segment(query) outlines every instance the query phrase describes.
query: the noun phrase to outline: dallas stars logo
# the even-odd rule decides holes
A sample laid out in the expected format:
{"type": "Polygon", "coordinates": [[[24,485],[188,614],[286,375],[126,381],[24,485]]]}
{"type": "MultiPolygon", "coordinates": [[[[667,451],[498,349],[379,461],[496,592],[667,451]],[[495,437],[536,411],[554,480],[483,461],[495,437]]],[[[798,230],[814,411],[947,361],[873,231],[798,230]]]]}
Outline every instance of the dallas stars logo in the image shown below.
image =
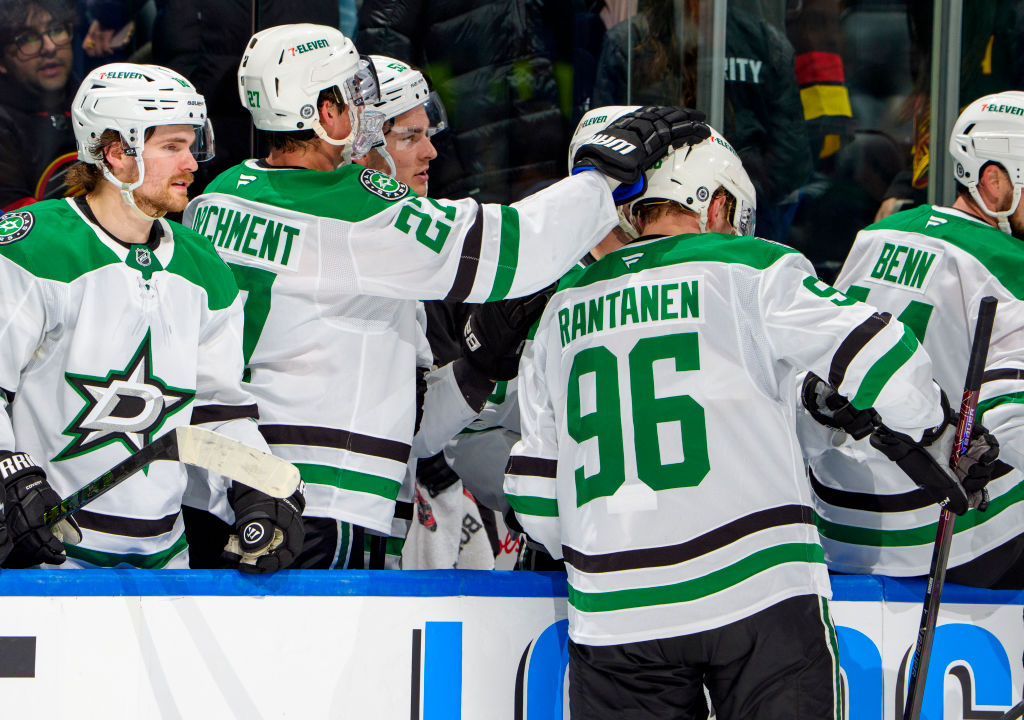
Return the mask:
{"type": "Polygon", "coordinates": [[[119,441],[132,454],[151,441],[168,417],[185,407],[194,397],[193,391],[170,387],[153,374],[153,365],[150,332],[145,337],[124,369],[120,371],[111,370],[104,378],[66,373],[66,379],[76,392],[85,402],[85,406],[63,432],[74,439],[53,460],[66,460],[119,441]]]}
{"type": "Polygon", "coordinates": [[[34,223],[34,219],[32,213],[27,211],[8,213],[0,217],[0,245],[13,243],[19,240],[29,233],[34,223]]]}
{"type": "Polygon", "coordinates": [[[360,175],[360,183],[369,191],[387,200],[396,200],[401,198],[408,194],[408,187],[399,181],[383,173],[369,169],[364,169],[360,175]]]}

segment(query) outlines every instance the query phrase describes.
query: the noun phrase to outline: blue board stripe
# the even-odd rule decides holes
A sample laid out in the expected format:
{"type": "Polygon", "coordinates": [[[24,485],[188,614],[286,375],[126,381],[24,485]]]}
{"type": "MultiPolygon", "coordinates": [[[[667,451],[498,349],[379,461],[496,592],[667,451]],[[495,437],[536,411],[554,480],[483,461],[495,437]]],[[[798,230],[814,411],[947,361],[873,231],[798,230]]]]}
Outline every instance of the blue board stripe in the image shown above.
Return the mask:
{"type": "Polygon", "coordinates": [[[488,597],[567,597],[565,573],[455,570],[422,571],[290,570],[268,575],[247,575],[235,571],[213,570],[148,570],[124,569],[54,570],[0,570],[0,596],[352,596],[427,597],[467,596],[488,597]]]}
{"type": "MultiPolygon", "coordinates": [[[[62,570],[5,570],[0,570],[0,596],[84,596],[330,596],[411,597],[567,597],[567,585],[564,573],[454,570],[420,571],[294,570],[268,575],[246,575],[235,571],[213,570],[153,570],[119,569],[62,570]]],[[[835,575],[831,577],[834,601],[853,601],[922,602],[925,580],[876,576],[835,575]]],[[[1004,605],[1024,605],[1024,592],[987,590],[947,584],[943,593],[943,602],[1004,605]]]]}
{"type": "Polygon", "coordinates": [[[462,660],[462,622],[426,622],[424,633],[423,690],[423,701],[422,720],[461,720],[462,660]]]}

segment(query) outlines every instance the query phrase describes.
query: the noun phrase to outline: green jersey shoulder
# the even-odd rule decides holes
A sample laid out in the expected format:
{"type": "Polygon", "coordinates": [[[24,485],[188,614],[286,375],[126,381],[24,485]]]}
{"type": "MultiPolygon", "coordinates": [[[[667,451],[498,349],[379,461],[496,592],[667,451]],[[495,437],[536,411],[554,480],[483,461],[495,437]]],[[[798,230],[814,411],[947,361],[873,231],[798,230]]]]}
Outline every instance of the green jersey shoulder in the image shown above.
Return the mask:
{"type": "Polygon", "coordinates": [[[172,221],[167,221],[174,239],[175,251],[166,271],[179,275],[192,283],[205,289],[207,293],[208,305],[211,310],[217,310],[230,306],[238,294],[238,288],[233,274],[230,268],[218,254],[210,240],[182,224],[172,221]]]}
{"type": "Polygon", "coordinates": [[[610,253],[597,262],[583,268],[576,268],[565,275],[559,285],[559,291],[576,287],[581,287],[649,269],[665,267],[690,262],[713,262],[744,265],[760,270],[766,269],[782,257],[799,251],[784,245],[754,237],[744,237],[715,233],[672,236],[628,246],[610,253]]]}
{"type": "MultiPolygon", "coordinates": [[[[1021,272],[1021,264],[1024,257],[1024,247],[1019,240],[994,227],[930,205],[924,205],[897,213],[867,227],[864,232],[874,231],[919,234],[945,242],[975,258],[1011,292],[1019,299],[1024,299],[1024,276],[1021,272]]],[[[895,274],[890,268],[904,255],[911,257],[915,249],[908,245],[904,247],[895,238],[890,242],[883,243],[882,254],[878,261],[878,272],[884,271],[895,274]]],[[[928,261],[926,256],[918,265],[928,261]]]]}
{"type": "Polygon", "coordinates": [[[66,200],[56,199],[36,203],[24,209],[0,215],[0,254],[36,277],[68,283],[89,272],[120,261],[116,254],[97,239],[66,200]]]}
{"type": "Polygon", "coordinates": [[[394,203],[415,194],[406,185],[384,173],[352,164],[328,172],[301,168],[271,168],[253,160],[249,160],[222,173],[206,189],[206,193],[223,193],[254,202],[306,214],[352,222],[364,220],[385,210],[394,203]]]}

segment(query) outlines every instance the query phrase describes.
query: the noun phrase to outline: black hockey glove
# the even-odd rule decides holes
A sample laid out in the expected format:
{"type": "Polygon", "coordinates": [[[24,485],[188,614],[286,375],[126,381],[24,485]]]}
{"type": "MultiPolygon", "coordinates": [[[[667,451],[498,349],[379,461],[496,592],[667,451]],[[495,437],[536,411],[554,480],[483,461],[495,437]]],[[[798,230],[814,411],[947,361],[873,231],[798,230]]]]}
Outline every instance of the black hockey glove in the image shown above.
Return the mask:
{"type": "Polygon", "coordinates": [[[984,487],[991,479],[1005,472],[1005,464],[997,462],[998,442],[982,425],[974,424],[967,452],[958,461],[955,473],[947,467],[955,438],[958,416],[950,411],[944,393],[941,400],[947,415],[942,424],[926,431],[919,443],[903,433],[895,432],[883,424],[879,425],[871,436],[870,444],[895,462],[908,476],[940,505],[960,516],[973,507],[983,511],[988,508],[988,494],[984,487]]]}
{"type": "Polygon", "coordinates": [[[305,506],[302,486],[289,498],[277,499],[241,483],[233,483],[228,492],[228,499],[236,515],[235,528],[236,534],[231,535],[222,556],[228,562],[230,567],[236,567],[243,572],[258,574],[271,573],[289,566],[301,552],[304,539],[304,530],[301,516],[305,506]]]}
{"type": "Polygon", "coordinates": [[[422,458],[417,461],[416,471],[417,475],[417,482],[427,491],[431,498],[436,497],[461,479],[448,464],[442,452],[428,458],[422,458]]]}
{"type": "Polygon", "coordinates": [[[519,362],[528,332],[541,315],[554,290],[553,285],[530,296],[485,303],[476,307],[467,319],[463,329],[462,348],[463,357],[478,370],[492,380],[510,380],[518,374],[519,362]]]}
{"type": "Polygon", "coordinates": [[[672,149],[695,144],[709,137],[711,132],[703,112],[685,108],[648,106],[624,115],[578,148],[573,159],[573,173],[585,168],[595,168],[606,176],[621,183],[612,193],[617,204],[623,204],[641,196],[646,189],[645,172],[672,149]]]}
{"type": "Polygon", "coordinates": [[[802,390],[802,401],[804,406],[817,422],[832,429],[844,431],[858,441],[869,435],[880,422],[880,418],[873,408],[859,410],[853,407],[845,397],[841,395],[829,384],[813,373],[809,372],[805,375],[802,390]]]}
{"type": "Polygon", "coordinates": [[[3,500],[8,534],[12,547],[3,565],[9,568],[25,568],[41,564],[61,564],[67,559],[62,540],[75,544],[81,541],[81,531],[73,518],[66,518],[52,528],[43,523],[43,513],[62,500],[47,482],[45,472],[35,464],[27,453],[6,451],[0,451],[0,482],[4,491],[3,500]]]}

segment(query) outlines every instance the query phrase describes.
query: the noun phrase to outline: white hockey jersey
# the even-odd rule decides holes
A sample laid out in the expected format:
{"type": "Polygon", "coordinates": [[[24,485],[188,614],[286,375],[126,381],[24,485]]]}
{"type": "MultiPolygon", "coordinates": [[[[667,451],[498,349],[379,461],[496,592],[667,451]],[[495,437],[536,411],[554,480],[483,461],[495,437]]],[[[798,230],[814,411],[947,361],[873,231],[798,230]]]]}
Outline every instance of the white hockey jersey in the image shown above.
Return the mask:
{"type": "MultiPolygon", "coordinates": [[[[125,246],[112,238],[93,220],[84,199],[45,201],[0,218],[0,387],[6,412],[0,411],[0,448],[27,451],[46,470],[50,484],[64,498],[156,438],[180,425],[203,423],[266,452],[270,450],[257,431],[255,399],[241,387],[242,304],[232,274],[205,240],[178,224],[162,220],[156,222],[157,244],[125,246]]],[[[129,479],[75,514],[84,534],[80,546],[67,546],[67,567],[96,566],[187,567],[188,554],[180,510],[186,487],[186,470],[177,463],[161,462],[129,479]]],[[[221,482],[215,481],[209,507],[227,520],[233,520],[221,482]]]]}
{"type": "Polygon", "coordinates": [[[862,407],[875,406],[889,422],[916,436],[941,417],[929,361],[910,332],[817,279],[809,262],[793,249],[759,239],[705,233],[650,240],[630,245],[565,278],[546,309],[520,366],[519,387],[522,438],[512,451],[504,488],[526,532],[568,565],[570,635],[578,644],[609,645],[691,634],[738,621],[787,598],[803,594],[831,595],[811,507],[811,494],[795,432],[796,377],[807,369],[837,378],[840,389],[862,407]]]}
{"type": "Polygon", "coordinates": [[[415,197],[404,184],[382,173],[352,165],[330,172],[270,166],[252,159],[223,173],[186,209],[185,222],[210,239],[233,270],[245,296],[247,380],[261,407],[261,430],[276,454],[298,465],[306,483],[307,515],[333,517],[385,533],[391,529],[394,506],[411,452],[415,414],[416,303],[411,301],[444,298],[475,303],[528,294],[554,281],[616,224],[616,215],[607,183],[595,172],[569,178],[511,207],[415,197]]]}
{"type": "MultiPolygon", "coordinates": [[[[859,233],[835,285],[849,295],[891,313],[912,329],[932,358],[935,377],[956,410],[959,405],[980,300],[988,294],[997,298],[998,304],[976,418],[995,434],[1000,444],[1000,460],[1024,469],[1024,263],[1024,243],[955,209],[927,205],[892,215],[859,233]]],[[[830,442],[807,448],[814,476],[815,508],[829,567],[844,572],[911,576],[928,574],[940,509],[893,464],[863,440],[858,442],[846,437],[837,448],[830,442]]],[[[1014,469],[988,484],[992,503],[984,514],[973,509],[956,520],[948,566],[958,566],[1020,534],[1024,525],[1024,488],[1021,471],[1014,469]]]]}

